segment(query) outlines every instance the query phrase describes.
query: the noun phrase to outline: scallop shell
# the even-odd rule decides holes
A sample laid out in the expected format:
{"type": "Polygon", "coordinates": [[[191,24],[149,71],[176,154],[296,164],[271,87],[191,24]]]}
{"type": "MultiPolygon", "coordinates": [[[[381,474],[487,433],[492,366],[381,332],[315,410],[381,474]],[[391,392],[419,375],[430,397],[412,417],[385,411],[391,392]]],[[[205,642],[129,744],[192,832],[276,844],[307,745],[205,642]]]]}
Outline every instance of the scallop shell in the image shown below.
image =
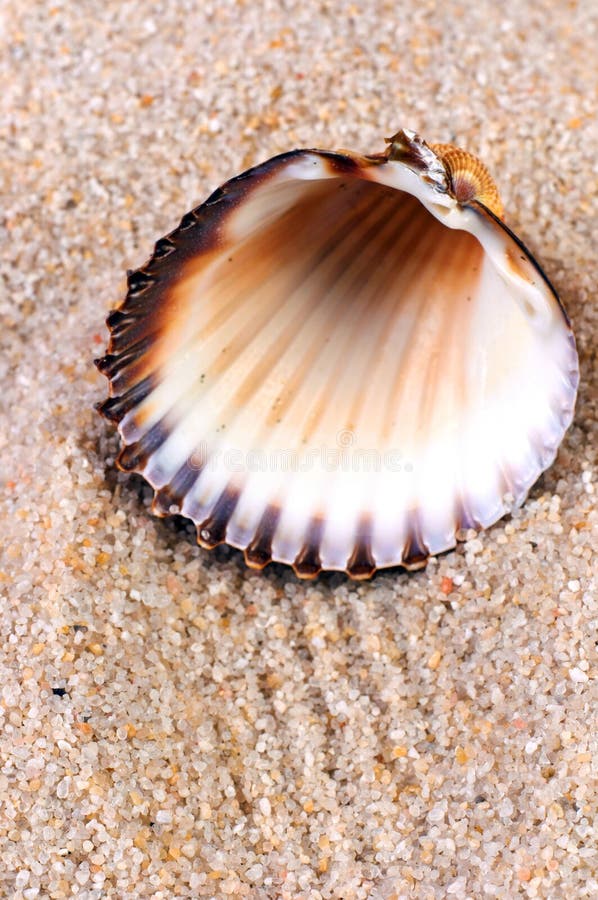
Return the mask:
{"type": "Polygon", "coordinates": [[[366,157],[346,151],[295,150],[276,157],[227,182],[158,243],[148,263],[128,275],[128,294],[107,321],[111,334],[107,355],[96,363],[109,380],[109,397],[98,409],[117,425],[124,445],[117,462],[121,469],[141,473],[155,490],[154,511],[159,515],[180,513],[196,523],[199,543],[208,549],[224,541],[243,550],[249,567],[262,568],[272,560],[290,564],[300,577],[312,578],[322,570],[343,570],[354,578],[367,578],[384,566],[418,567],[430,556],[452,548],[465,529],[489,527],[524,498],[542,471],[550,465],[572,417],[578,380],[577,352],[568,319],[552,286],[523,244],[501,220],[502,208],[496,187],[480,160],[448,145],[429,146],[413,132],[403,130],[389,140],[386,152],[366,157]]]}

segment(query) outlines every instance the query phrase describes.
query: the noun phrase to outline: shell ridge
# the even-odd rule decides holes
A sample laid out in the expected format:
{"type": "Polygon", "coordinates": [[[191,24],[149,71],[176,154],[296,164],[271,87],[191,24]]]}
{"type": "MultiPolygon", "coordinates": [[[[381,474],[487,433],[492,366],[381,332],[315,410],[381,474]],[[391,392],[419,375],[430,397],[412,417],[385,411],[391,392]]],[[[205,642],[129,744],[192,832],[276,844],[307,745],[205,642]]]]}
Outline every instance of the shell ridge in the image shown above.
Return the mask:
{"type": "Polygon", "coordinates": [[[309,522],[304,536],[302,545],[292,565],[296,575],[300,578],[309,579],[315,578],[322,570],[322,564],[320,554],[320,548],[323,535],[324,521],[322,515],[315,515],[309,522]]]}
{"type": "Polygon", "coordinates": [[[429,549],[424,542],[422,534],[421,524],[418,513],[412,512],[408,519],[409,523],[406,540],[403,549],[401,563],[404,567],[410,571],[415,571],[424,567],[427,563],[429,556],[429,549]]]}
{"type": "Polygon", "coordinates": [[[152,511],[157,515],[169,515],[174,507],[177,512],[181,512],[186,495],[191,491],[203,470],[204,466],[200,464],[192,458],[188,458],[177,471],[169,483],[156,491],[152,505],[152,511]]]}
{"type": "Polygon", "coordinates": [[[228,484],[215,502],[209,515],[196,525],[198,544],[207,549],[211,549],[225,541],[227,526],[237,506],[240,496],[239,488],[232,484],[228,484]]]}
{"type": "Polygon", "coordinates": [[[145,399],[151,392],[155,386],[156,382],[154,376],[148,376],[126,391],[122,395],[108,397],[105,401],[101,402],[97,405],[98,412],[111,422],[119,423],[126,414],[138,403],[145,399]]]}
{"type": "Polygon", "coordinates": [[[372,522],[371,517],[367,514],[362,514],[359,520],[355,537],[353,550],[347,562],[346,569],[347,573],[352,579],[357,580],[368,579],[372,577],[376,570],[376,562],[373,554],[371,545],[372,533],[372,522]]]}
{"type": "Polygon", "coordinates": [[[262,569],[272,561],[272,545],[282,510],[278,504],[270,503],[266,507],[255,531],[254,537],[245,549],[244,554],[247,565],[251,568],[262,569]]]}
{"type": "Polygon", "coordinates": [[[148,458],[160,448],[169,437],[170,432],[167,426],[162,420],[155,424],[137,441],[127,445],[122,449],[117,458],[117,464],[120,469],[127,472],[137,471],[147,463],[148,458]]]}

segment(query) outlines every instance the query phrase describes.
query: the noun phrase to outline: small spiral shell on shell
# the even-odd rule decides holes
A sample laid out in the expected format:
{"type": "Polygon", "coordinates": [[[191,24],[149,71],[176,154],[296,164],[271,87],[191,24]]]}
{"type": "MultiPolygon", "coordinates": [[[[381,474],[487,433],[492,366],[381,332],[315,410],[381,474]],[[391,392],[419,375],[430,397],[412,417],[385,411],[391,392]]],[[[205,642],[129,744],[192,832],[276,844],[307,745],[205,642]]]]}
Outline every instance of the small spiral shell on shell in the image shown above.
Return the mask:
{"type": "Polygon", "coordinates": [[[503,205],[496,184],[484,164],[476,156],[453,145],[452,144],[429,144],[430,148],[442,162],[449,178],[451,191],[456,200],[463,203],[473,200],[479,201],[498,217],[502,219],[504,212],[503,205]]]}

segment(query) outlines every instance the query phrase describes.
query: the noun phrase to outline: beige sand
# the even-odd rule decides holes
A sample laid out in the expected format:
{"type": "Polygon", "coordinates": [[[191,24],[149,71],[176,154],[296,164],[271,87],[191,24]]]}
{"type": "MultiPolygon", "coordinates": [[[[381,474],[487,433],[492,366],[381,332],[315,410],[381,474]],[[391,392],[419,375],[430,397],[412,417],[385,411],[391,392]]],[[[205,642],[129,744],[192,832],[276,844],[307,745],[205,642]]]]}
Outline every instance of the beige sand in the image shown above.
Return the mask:
{"type": "Polygon", "coordinates": [[[596,898],[596,656],[598,515],[594,480],[597,439],[597,67],[598,17],[594,2],[510,4],[410,2],[131,2],[5,0],[0,7],[1,352],[0,499],[2,505],[1,614],[0,894],[12,898],[423,898],[596,898]],[[105,344],[104,316],[122,295],[124,269],[141,265],[156,239],[223,180],[270,155],[299,145],[379,151],[384,137],[404,125],[435,141],[454,140],[482,156],[500,183],[510,223],[539,257],[564,298],[578,335],[583,375],[577,415],[556,462],[518,513],[412,576],[395,570],[359,587],[336,574],[307,586],[282,567],[251,574],[235,551],[202,552],[184,525],[151,518],[147,487],[114,471],[117,437],[93,410],[106,385],[90,364],[105,344]]]}

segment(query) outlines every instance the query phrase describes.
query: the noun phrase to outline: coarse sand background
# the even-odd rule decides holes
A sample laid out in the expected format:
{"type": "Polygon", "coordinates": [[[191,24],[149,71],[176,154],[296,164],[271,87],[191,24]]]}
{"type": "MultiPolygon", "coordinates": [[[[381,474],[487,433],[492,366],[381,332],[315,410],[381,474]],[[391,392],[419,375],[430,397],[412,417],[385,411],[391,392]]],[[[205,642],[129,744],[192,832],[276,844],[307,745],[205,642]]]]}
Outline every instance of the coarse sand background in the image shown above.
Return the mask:
{"type": "Polygon", "coordinates": [[[508,4],[489,2],[199,2],[3,1],[0,6],[1,352],[0,500],[2,505],[0,709],[0,893],[9,898],[446,898],[596,898],[596,561],[598,529],[595,477],[597,438],[597,7],[593,1],[508,4]],[[483,157],[502,188],[509,223],[538,256],[569,310],[578,337],[582,378],[576,418],[556,461],[519,512],[413,575],[395,569],[359,585],[336,573],[302,584],[283,566],[252,574],[237,551],[204,552],[185,523],[152,518],[149,491],[140,479],[115,472],[116,432],[92,409],[107,389],[91,362],[106,346],[105,314],[123,297],[123,272],[142,264],[156,240],[225,179],[274,154],[302,145],[377,152],[398,127],[414,128],[430,141],[455,141],[483,157]]]}

